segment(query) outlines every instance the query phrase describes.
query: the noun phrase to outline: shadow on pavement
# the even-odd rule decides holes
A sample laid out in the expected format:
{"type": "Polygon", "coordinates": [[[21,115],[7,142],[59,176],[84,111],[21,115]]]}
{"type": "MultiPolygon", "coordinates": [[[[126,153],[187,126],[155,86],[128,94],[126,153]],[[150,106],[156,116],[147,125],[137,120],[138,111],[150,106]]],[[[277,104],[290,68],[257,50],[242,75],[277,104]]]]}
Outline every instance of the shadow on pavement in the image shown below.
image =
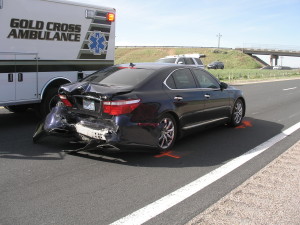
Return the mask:
{"type": "MultiPolygon", "coordinates": [[[[94,160],[114,163],[132,166],[147,167],[165,167],[169,168],[192,167],[204,167],[218,165],[226,162],[241,155],[246,152],[276,135],[282,131],[283,125],[272,122],[254,119],[249,117],[244,119],[243,125],[237,128],[232,128],[225,126],[218,127],[192,134],[176,142],[173,150],[158,154],[150,150],[138,149],[134,151],[120,152],[114,152],[99,150],[94,150],[83,152],[73,153],[72,156],[82,157],[94,160]]],[[[45,138],[38,144],[32,144],[32,135],[38,120],[32,111],[21,114],[7,113],[3,113],[2,110],[0,116],[0,140],[2,144],[0,152],[0,158],[41,160],[59,160],[64,159],[65,154],[61,151],[83,147],[77,144],[71,144],[68,139],[49,137],[45,138]]]]}
{"type": "Polygon", "coordinates": [[[12,113],[2,108],[0,110],[0,141],[1,145],[0,150],[0,158],[19,159],[42,160],[59,160],[63,159],[64,155],[60,153],[61,146],[70,146],[65,140],[58,140],[56,139],[52,140],[53,144],[53,147],[45,145],[45,146],[34,145],[32,142],[32,136],[35,129],[40,119],[36,115],[33,110],[28,110],[22,113],[12,113]]]}
{"type": "Polygon", "coordinates": [[[176,143],[173,150],[158,154],[147,152],[143,149],[140,149],[140,152],[108,152],[96,150],[85,152],[79,152],[72,155],[89,158],[95,160],[117,163],[133,166],[146,167],[201,167],[207,167],[222,164],[241,155],[278,134],[282,131],[283,125],[271,122],[249,118],[245,118],[242,126],[235,128],[224,126],[209,129],[205,131],[197,132],[178,141],[176,143]]]}

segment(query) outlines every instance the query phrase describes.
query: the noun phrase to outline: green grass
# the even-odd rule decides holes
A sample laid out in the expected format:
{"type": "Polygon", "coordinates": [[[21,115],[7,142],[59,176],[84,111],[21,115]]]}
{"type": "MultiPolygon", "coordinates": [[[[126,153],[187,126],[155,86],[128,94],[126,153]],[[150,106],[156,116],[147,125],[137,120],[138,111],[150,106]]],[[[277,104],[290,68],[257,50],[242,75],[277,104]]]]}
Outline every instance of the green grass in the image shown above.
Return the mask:
{"type": "Polygon", "coordinates": [[[233,83],[239,81],[248,80],[246,81],[253,80],[258,80],[279,79],[285,79],[289,78],[298,77],[300,76],[300,70],[268,70],[248,69],[226,69],[222,70],[207,70],[210,72],[220,80],[222,81],[229,82],[233,83]]]}
{"type": "Polygon", "coordinates": [[[115,63],[117,64],[135,62],[153,62],[163,57],[170,55],[188,54],[195,53],[205,54],[206,58],[202,58],[203,63],[206,65],[214,61],[220,61],[224,62],[226,69],[231,69],[235,68],[244,69],[254,69],[259,68],[262,66],[251,57],[237,50],[229,49],[223,49],[201,48],[116,48],[116,58],[115,63]]]}
{"type": "Polygon", "coordinates": [[[134,48],[116,48],[116,58],[115,63],[117,64],[135,62],[153,62],[163,57],[170,55],[188,54],[197,53],[204,54],[207,56],[201,59],[205,65],[218,60],[224,62],[225,66],[225,70],[207,70],[217,77],[222,81],[232,83],[240,81],[265,80],[272,79],[280,79],[298,77],[300,76],[300,70],[259,70],[262,66],[258,62],[248,55],[245,54],[240,51],[231,49],[196,48],[134,48]]]}

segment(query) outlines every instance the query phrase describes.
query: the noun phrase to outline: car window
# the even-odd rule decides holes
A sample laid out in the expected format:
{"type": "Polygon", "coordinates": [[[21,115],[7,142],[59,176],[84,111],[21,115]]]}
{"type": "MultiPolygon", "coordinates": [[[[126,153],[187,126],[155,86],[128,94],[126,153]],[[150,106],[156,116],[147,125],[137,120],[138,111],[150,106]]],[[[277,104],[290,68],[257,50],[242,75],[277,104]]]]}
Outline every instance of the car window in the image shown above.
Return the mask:
{"type": "Polygon", "coordinates": [[[184,58],[178,58],[177,64],[185,64],[185,62],[184,58]]]}
{"type": "Polygon", "coordinates": [[[202,61],[198,58],[194,58],[198,65],[203,65],[202,61]]]}
{"type": "Polygon", "coordinates": [[[196,79],[197,79],[199,83],[201,88],[220,88],[220,86],[219,84],[211,75],[204,71],[199,69],[194,69],[193,72],[195,73],[196,79]]]}
{"type": "Polygon", "coordinates": [[[102,85],[115,86],[128,86],[133,87],[145,80],[148,77],[154,72],[154,70],[148,69],[138,69],[126,68],[112,67],[111,69],[98,71],[83,80],[84,81],[86,81],[102,85]]]}
{"type": "Polygon", "coordinates": [[[176,89],[181,89],[196,88],[197,86],[192,74],[190,70],[188,69],[177,69],[179,70],[175,70],[169,78],[170,80],[172,76],[173,80],[174,78],[174,84],[175,82],[176,89]]]}
{"type": "Polygon", "coordinates": [[[176,86],[172,75],[170,76],[169,77],[166,81],[166,85],[170,88],[172,89],[176,89],[176,86]]]}
{"type": "Polygon", "coordinates": [[[186,64],[190,65],[194,65],[195,64],[192,58],[185,58],[186,64]]]}

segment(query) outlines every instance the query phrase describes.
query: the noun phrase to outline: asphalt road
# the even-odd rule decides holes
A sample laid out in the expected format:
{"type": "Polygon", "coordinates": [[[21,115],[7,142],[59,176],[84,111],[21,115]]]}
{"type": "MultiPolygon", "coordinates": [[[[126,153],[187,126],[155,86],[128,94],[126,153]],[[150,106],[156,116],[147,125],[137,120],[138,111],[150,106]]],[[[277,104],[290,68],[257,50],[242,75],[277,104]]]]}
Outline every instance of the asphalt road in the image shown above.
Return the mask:
{"type": "MultiPolygon", "coordinates": [[[[229,161],[239,156],[300,121],[300,80],[285,81],[243,85],[237,86],[245,93],[247,104],[247,111],[244,126],[235,129],[222,126],[189,136],[177,142],[173,150],[168,155],[157,155],[147,152],[110,153],[95,151],[73,154],[64,154],[62,149],[74,149],[79,147],[62,139],[50,137],[37,144],[33,144],[31,138],[35,127],[38,122],[32,111],[21,114],[13,114],[0,107],[0,225],[37,224],[109,224],[153,202],[217,168],[229,161]]],[[[300,131],[297,131],[268,150],[194,195],[150,220],[144,224],[184,224],[239,185],[295,143],[300,139],[300,131]]]]}

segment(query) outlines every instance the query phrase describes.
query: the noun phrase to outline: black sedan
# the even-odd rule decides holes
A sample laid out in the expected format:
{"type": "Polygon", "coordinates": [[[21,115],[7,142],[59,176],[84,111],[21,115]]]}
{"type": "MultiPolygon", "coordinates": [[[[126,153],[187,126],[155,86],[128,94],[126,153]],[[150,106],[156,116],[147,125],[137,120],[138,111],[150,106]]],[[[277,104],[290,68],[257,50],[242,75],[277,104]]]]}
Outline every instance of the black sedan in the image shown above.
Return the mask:
{"type": "Polygon", "coordinates": [[[172,148],[176,139],[198,128],[205,128],[211,125],[227,124],[233,126],[240,125],[245,114],[245,101],[241,91],[221,82],[208,72],[200,68],[184,65],[148,63],[132,64],[118,65],[96,72],[77,83],[63,85],[59,90],[60,103],[50,112],[43,123],[39,125],[33,137],[34,142],[47,135],[70,136],[93,147],[112,147],[116,149],[139,147],[149,147],[162,151],[172,148]]]}
{"type": "Polygon", "coordinates": [[[219,61],[214,61],[216,62],[213,62],[207,65],[207,68],[210,69],[224,69],[224,63],[219,61]]]}

